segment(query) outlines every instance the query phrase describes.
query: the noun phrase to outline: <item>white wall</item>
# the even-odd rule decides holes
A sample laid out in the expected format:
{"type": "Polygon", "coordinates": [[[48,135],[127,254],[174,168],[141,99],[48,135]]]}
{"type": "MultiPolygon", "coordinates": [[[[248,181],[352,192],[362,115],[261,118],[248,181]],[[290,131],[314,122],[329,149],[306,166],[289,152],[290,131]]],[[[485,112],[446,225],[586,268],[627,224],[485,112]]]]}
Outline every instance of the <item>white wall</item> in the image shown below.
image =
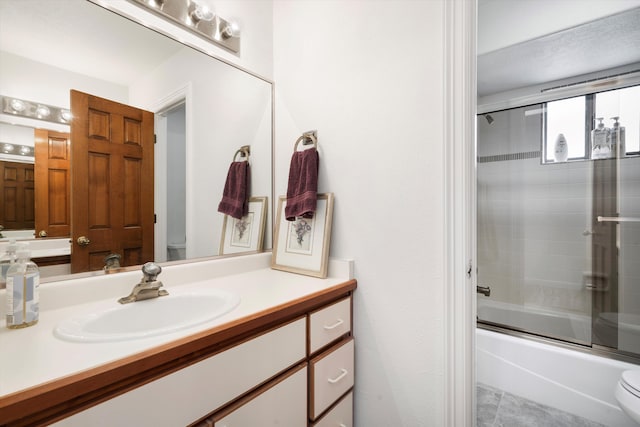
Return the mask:
{"type": "Polygon", "coordinates": [[[216,210],[221,199],[229,166],[237,149],[244,145],[251,145],[251,191],[253,196],[269,196],[271,187],[271,128],[264,126],[264,118],[271,108],[271,86],[264,81],[228,65],[214,60],[186,46],[140,80],[130,86],[130,104],[153,111],[158,111],[162,99],[189,85],[192,97],[186,101],[187,126],[186,179],[187,222],[186,237],[188,258],[218,255],[224,215],[216,210]]]}
{"type": "Polygon", "coordinates": [[[443,276],[443,129],[443,1],[326,1],[308,2],[275,0],[274,5],[274,73],[276,85],[276,194],[285,195],[289,163],[295,140],[304,131],[318,128],[320,161],[319,192],[335,192],[334,228],[332,235],[331,257],[354,258],[359,289],[355,293],[356,378],[355,412],[356,426],[444,426],[444,348],[443,295],[445,287],[443,276]]]}
{"type": "Polygon", "coordinates": [[[93,78],[48,65],[2,51],[0,51],[0,61],[2,65],[0,69],[0,94],[43,103],[64,108],[70,108],[70,88],[103,97],[119,102],[128,102],[128,92],[126,87],[102,80],[93,78]]]}

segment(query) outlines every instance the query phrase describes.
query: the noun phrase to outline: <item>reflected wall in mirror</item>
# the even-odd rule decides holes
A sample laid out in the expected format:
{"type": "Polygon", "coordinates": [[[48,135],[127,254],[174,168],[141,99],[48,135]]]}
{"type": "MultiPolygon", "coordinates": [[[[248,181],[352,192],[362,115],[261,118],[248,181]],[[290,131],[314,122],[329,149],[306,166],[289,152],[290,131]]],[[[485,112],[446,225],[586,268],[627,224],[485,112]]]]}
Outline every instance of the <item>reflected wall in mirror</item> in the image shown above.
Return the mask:
{"type": "MultiPolygon", "coordinates": [[[[154,234],[154,261],[201,258],[218,255],[223,232],[224,215],[217,211],[229,166],[238,147],[251,146],[251,196],[269,198],[263,250],[271,248],[272,152],[272,84],[268,81],[216,59],[85,0],[61,0],[54,2],[43,0],[3,0],[0,4],[0,95],[25,99],[70,109],[70,90],[76,90],[155,113],[154,176],[154,211],[156,218],[154,234]]],[[[70,133],[70,126],[24,118],[2,113],[0,119],[4,130],[15,126],[35,136],[37,130],[70,133]]],[[[75,247],[77,239],[72,226],[71,234],[60,240],[75,247]]],[[[35,201],[35,211],[39,211],[43,202],[35,201]]],[[[34,229],[21,232],[33,236],[34,229]]],[[[49,238],[37,237],[38,243],[49,238]]]]}

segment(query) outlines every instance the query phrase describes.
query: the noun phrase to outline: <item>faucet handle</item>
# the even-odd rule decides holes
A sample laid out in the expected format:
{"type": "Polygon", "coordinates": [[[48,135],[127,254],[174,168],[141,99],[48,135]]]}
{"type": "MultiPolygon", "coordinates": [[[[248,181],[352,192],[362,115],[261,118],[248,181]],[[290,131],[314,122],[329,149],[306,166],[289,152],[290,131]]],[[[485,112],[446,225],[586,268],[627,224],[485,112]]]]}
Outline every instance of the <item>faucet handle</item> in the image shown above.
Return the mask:
{"type": "Polygon", "coordinates": [[[151,282],[156,280],[157,276],[161,273],[162,269],[159,265],[153,262],[147,262],[142,266],[142,270],[144,277],[144,282],[151,282]]]}

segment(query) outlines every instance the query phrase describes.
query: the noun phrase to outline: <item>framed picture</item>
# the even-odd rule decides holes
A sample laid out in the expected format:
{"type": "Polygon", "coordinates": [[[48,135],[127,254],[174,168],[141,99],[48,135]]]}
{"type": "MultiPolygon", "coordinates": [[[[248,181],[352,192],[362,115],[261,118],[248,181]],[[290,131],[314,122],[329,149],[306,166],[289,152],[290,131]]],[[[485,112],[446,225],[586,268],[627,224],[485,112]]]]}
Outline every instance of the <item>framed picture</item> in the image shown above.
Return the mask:
{"type": "Polygon", "coordinates": [[[233,218],[228,215],[224,216],[219,255],[255,251],[262,251],[267,212],[267,197],[251,197],[249,200],[249,211],[247,215],[240,219],[233,218]]]}
{"type": "Polygon", "coordinates": [[[318,194],[316,211],[311,219],[298,217],[293,221],[287,221],[284,214],[286,203],[286,196],[279,196],[276,227],[274,238],[272,261],[272,268],[326,279],[328,270],[328,260],[332,222],[334,193],[322,193],[318,194]]]}

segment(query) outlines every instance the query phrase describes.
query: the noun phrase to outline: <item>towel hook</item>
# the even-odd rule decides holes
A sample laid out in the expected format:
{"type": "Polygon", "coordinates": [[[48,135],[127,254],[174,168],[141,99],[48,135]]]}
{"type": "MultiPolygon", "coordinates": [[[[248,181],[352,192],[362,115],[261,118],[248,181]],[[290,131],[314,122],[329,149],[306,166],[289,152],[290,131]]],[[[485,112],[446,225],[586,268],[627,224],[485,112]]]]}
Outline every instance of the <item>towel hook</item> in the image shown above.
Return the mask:
{"type": "Polygon", "coordinates": [[[297,151],[298,145],[301,142],[305,145],[313,144],[315,149],[317,149],[317,130],[311,130],[313,131],[308,131],[303,133],[296,141],[294,147],[294,152],[297,151]]]}
{"type": "Polygon", "coordinates": [[[248,145],[246,145],[239,148],[235,153],[233,159],[233,161],[236,161],[236,158],[239,153],[241,157],[242,158],[247,157],[247,162],[250,155],[250,146],[248,145]]]}

